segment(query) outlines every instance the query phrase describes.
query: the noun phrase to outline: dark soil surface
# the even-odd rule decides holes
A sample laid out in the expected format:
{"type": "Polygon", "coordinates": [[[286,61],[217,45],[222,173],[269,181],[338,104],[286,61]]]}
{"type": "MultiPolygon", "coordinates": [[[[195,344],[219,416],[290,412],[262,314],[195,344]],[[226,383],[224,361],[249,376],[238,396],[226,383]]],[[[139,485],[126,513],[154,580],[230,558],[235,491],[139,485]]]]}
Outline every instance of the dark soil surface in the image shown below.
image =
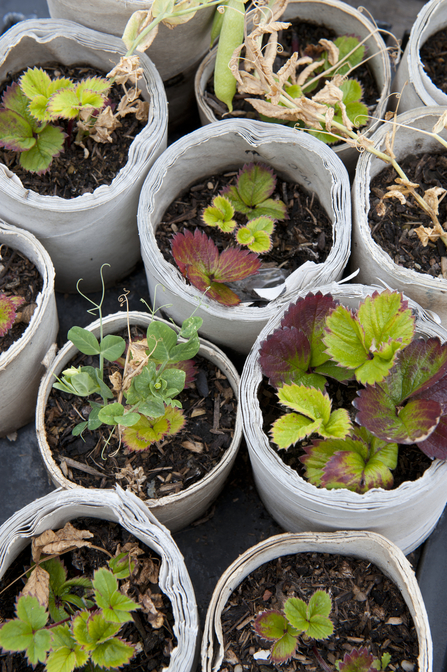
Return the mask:
{"type": "Polygon", "coordinates": [[[270,672],[275,669],[292,672],[305,670],[309,672],[322,671],[313,651],[314,645],[330,669],[334,669],[334,663],[355,648],[366,647],[375,657],[380,658],[387,651],[391,656],[390,669],[399,671],[403,669],[417,671],[418,642],[411,615],[397,587],[374,564],[351,557],[319,553],[300,553],[272,560],[251,573],[231,595],[222,617],[222,621],[226,653],[221,672],[235,672],[237,664],[252,672],[270,672]],[[326,640],[316,642],[300,640],[298,650],[290,662],[276,667],[267,661],[254,660],[253,656],[256,652],[269,649],[269,644],[253,632],[253,621],[257,614],[267,609],[282,609],[286,598],[295,597],[308,601],[316,590],[326,590],[330,594],[333,604],[330,617],[334,625],[334,633],[326,640]]]}
{"type": "MultiPolygon", "coordinates": [[[[23,186],[42,195],[58,196],[69,200],[85,193],[92,193],[97,187],[110,184],[127,162],[129,148],[136,135],[144,128],[145,123],[137,120],[132,113],[119,120],[122,125],[112,133],[113,142],[104,144],[95,142],[88,138],[83,141],[87,151],[79,145],[74,144],[77,130],[76,123],[72,124],[67,120],[59,119],[56,125],[60,126],[68,136],[65,141],[63,153],[53,159],[48,171],[41,176],[24,170],[19,164],[19,153],[0,148],[0,160],[21,179],[23,186]]],[[[67,77],[76,82],[92,76],[106,76],[103,72],[87,66],[73,66],[69,67],[57,64],[53,66],[45,65],[44,69],[52,78],[67,77]]],[[[112,106],[116,107],[122,97],[123,91],[121,85],[113,85],[109,95],[112,106]]],[[[0,95],[3,95],[5,88],[22,75],[25,70],[8,76],[0,87],[0,95]]]]}
{"type": "MultiPolygon", "coordinates": [[[[415,202],[412,196],[407,196],[407,204],[401,204],[397,198],[387,198],[384,202],[386,211],[384,215],[379,214],[381,200],[387,191],[387,186],[393,184],[396,174],[392,167],[387,167],[376,176],[371,182],[369,221],[372,237],[392,259],[398,265],[437,277],[443,277],[440,260],[447,255],[446,247],[442,241],[430,242],[424,248],[414,230],[420,225],[427,227],[433,226],[430,218],[415,202]]],[[[411,155],[399,163],[409,180],[420,185],[418,191],[422,196],[426,189],[437,186],[447,188],[447,157],[442,154],[426,153],[415,156],[411,155]]],[[[447,219],[447,199],[443,199],[439,207],[439,221],[443,226],[447,219]]]]}
{"type": "Polygon", "coordinates": [[[4,352],[16,341],[20,338],[26,329],[32,316],[37,297],[43,286],[43,280],[38,270],[33,263],[18,251],[1,244],[0,249],[0,293],[9,297],[20,296],[26,300],[16,310],[17,317],[14,324],[3,337],[0,337],[0,353],[4,352]]]}
{"type": "MultiPolygon", "coordinates": [[[[273,68],[276,73],[285,63],[295,50],[299,51],[300,57],[304,55],[306,48],[310,45],[317,45],[321,38],[332,40],[337,37],[336,33],[331,29],[324,26],[293,19],[290,28],[278,33],[278,44],[283,45],[283,51],[278,54],[273,68]]],[[[230,117],[241,117],[255,119],[260,119],[259,114],[245,99],[256,97],[251,94],[236,94],[233,101],[234,111],[230,113],[225,104],[216,98],[214,91],[214,72],[208,81],[204,94],[205,101],[210,106],[218,120],[230,117]]],[[[368,107],[370,114],[374,109],[380,96],[375,81],[366,64],[359,67],[351,74],[351,78],[355,78],[362,84],[363,92],[363,101],[368,107]]],[[[287,123],[282,121],[276,119],[276,123],[287,123]]],[[[313,95],[320,89],[316,88],[311,95],[313,95]]]]}
{"type": "MultiPolygon", "coordinates": [[[[329,254],[333,244],[332,223],[319,201],[315,193],[311,193],[296,183],[289,183],[278,178],[275,192],[270,198],[279,198],[287,205],[289,218],[276,223],[272,239],[272,249],[267,253],[260,256],[263,268],[278,267],[290,274],[307,261],[323,263],[329,254]]],[[[203,221],[201,216],[204,209],[212,204],[212,200],[223,188],[236,182],[238,171],[218,175],[214,175],[190,186],[169,206],[156,230],[156,238],[159,248],[167,262],[176,265],[171,252],[171,242],[174,235],[187,229],[193,233],[197,227],[214,241],[220,252],[226,248],[235,245],[234,235],[221,232],[217,227],[209,227],[203,221]]],[[[235,218],[239,225],[246,222],[245,216],[235,212],[235,218]]]]}
{"type": "Polygon", "coordinates": [[[446,65],[447,47],[447,27],[429,37],[420,50],[421,59],[427,74],[436,86],[445,93],[447,93],[446,65]]]}
{"type": "MultiPolygon", "coordinates": [[[[120,587],[130,580],[128,596],[138,602],[140,596],[147,595],[163,617],[163,626],[154,628],[142,608],[133,613],[134,622],[125,623],[119,635],[127,641],[137,645],[140,650],[129,664],[120,669],[136,672],[160,672],[169,665],[170,654],[177,643],[173,630],[174,619],[170,601],[161,591],[158,585],[159,556],[123,528],[119,524],[92,518],[73,520],[72,525],[79,530],[87,529],[95,535],[90,540],[93,545],[104,549],[113,556],[121,552],[126,544],[138,544],[140,553],[136,558],[136,568],[131,578],[120,582],[120,587]]],[[[24,586],[23,578],[8,586],[29,568],[31,563],[31,554],[29,545],[13,563],[0,582],[0,590],[6,590],[0,594],[0,620],[14,618],[15,599],[24,586]]],[[[108,554],[92,548],[85,547],[64,553],[61,557],[70,578],[82,575],[92,579],[95,570],[101,567],[107,567],[108,554]]],[[[43,672],[46,666],[39,664],[34,668],[28,664],[24,653],[8,654],[3,652],[0,656],[0,672],[43,672]]]]}
{"type": "MultiPolygon", "coordinates": [[[[115,434],[105,447],[111,428],[104,425],[94,432],[84,431],[83,438],[72,436],[72,429],[81,419],[87,417],[90,410],[88,400],[53,389],[48,400],[45,416],[47,439],[54,458],[68,479],[84,487],[110,488],[117,482],[117,473],[127,473],[118,480],[123,489],[131,488],[141,499],[156,498],[177,493],[200,480],[218,463],[230,445],[233,437],[237,405],[232,388],[224,375],[215,366],[200,356],[196,356],[195,361],[198,372],[192,388],[185,388],[177,398],[181,403],[186,420],[184,428],[177,434],[157,443],[147,450],[128,453],[115,434]],[[142,481],[140,469],[145,473],[142,481]]],[[[80,355],[71,362],[75,366],[84,365],[97,366],[96,358],[80,355]]],[[[132,328],[132,337],[136,339],[145,338],[145,333],[132,328]]],[[[119,366],[110,365],[105,371],[104,380],[119,366]]]]}
{"type": "MultiPolygon", "coordinates": [[[[399,456],[397,468],[393,470],[394,482],[394,489],[406,481],[414,481],[421,477],[427,468],[433,463],[414,443],[413,445],[399,445],[399,456]]],[[[279,404],[275,390],[263,379],[258,391],[258,396],[263,415],[263,430],[268,437],[273,422],[288,410],[279,404]]],[[[327,390],[332,402],[332,409],[346,408],[354,419],[356,411],[352,405],[352,401],[357,397],[356,393],[360,386],[356,381],[348,381],[345,385],[332,380],[328,382],[327,390]]],[[[305,469],[299,458],[304,454],[303,445],[310,445],[317,435],[313,435],[307,439],[285,450],[279,450],[273,443],[269,444],[277,451],[283,461],[305,479],[305,469]]]]}

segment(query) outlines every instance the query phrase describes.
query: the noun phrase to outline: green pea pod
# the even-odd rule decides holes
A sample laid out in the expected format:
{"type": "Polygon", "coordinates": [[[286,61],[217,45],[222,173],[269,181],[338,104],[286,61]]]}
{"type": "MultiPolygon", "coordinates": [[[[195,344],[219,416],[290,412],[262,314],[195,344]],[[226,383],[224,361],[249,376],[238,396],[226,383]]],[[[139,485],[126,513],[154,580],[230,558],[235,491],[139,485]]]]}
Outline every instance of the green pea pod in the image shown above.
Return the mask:
{"type": "Polygon", "coordinates": [[[233,110],[232,101],[236,91],[236,80],[229,68],[229,63],[235,49],[242,44],[244,35],[245,4],[240,0],[229,0],[225,10],[219,40],[214,73],[214,87],[217,98],[226,104],[230,112],[233,110]]]}
{"type": "MultiPolygon", "coordinates": [[[[217,6],[214,13],[212,26],[211,31],[210,48],[212,47],[215,40],[219,37],[221,30],[224,16],[224,12],[219,12],[217,6]]],[[[223,0],[221,4],[223,6],[227,6],[227,0],[223,0]]]]}

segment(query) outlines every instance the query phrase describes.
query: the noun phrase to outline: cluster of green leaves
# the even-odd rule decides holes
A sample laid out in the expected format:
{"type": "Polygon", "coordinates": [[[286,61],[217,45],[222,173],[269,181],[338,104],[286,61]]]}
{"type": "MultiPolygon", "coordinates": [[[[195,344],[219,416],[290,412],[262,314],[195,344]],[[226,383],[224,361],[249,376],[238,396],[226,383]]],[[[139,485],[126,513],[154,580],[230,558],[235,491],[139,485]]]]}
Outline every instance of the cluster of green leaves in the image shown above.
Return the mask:
{"type": "Polygon", "coordinates": [[[259,614],[256,618],[253,625],[255,632],[264,639],[273,642],[270,655],[271,660],[275,663],[282,663],[288,661],[295,652],[298,646],[299,637],[318,640],[326,639],[333,633],[333,624],[329,617],[332,607],[331,597],[325,591],[319,590],[314,593],[307,604],[302,599],[291,597],[285,601],[283,611],[275,610],[267,610],[259,614]]]}
{"type": "Polygon", "coordinates": [[[16,618],[5,622],[0,629],[0,646],[6,651],[14,652],[23,651],[33,667],[39,662],[45,664],[46,672],[70,672],[76,668],[93,671],[116,669],[128,663],[135,653],[135,647],[118,636],[123,624],[133,620],[131,612],[141,608],[133,600],[120,592],[118,579],[127,578],[132,567],[128,554],[121,554],[109,561],[109,569],[101,568],[95,571],[93,580],[82,577],[67,580],[67,572],[61,560],[55,557],[40,564],[50,574],[50,595],[48,609],[32,594],[19,595],[16,606],[16,618]]]}
{"type": "Polygon", "coordinates": [[[25,302],[24,298],[17,296],[8,296],[0,292],[0,337],[4,337],[14,324],[17,314],[16,309],[25,302]]]}
{"type": "Polygon", "coordinates": [[[248,247],[249,252],[238,247],[230,247],[219,254],[218,248],[208,236],[196,229],[194,235],[189,232],[177,233],[172,242],[172,254],[182,274],[197,288],[202,291],[208,290],[207,295],[211,298],[226,306],[238,305],[241,299],[225,283],[241,280],[258,272],[260,265],[258,255],[268,252],[272,245],[271,236],[274,230],[275,222],[287,218],[287,207],[282,201],[271,198],[276,186],[276,177],[270,168],[262,164],[249,163],[244,165],[240,171],[235,185],[231,185],[214,198],[211,205],[204,210],[202,217],[205,224],[211,227],[217,227],[224,233],[234,233],[237,245],[248,247]],[[247,216],[247,224],[238,227],[234,217],[235,211],[247,216]]]}
{"type": "Polygon", "coordinates": [[[48,170],[52,160],[62,151],[66,135],[62,129],[52,123],[58,119],[76,120],[82,111],[87,110],[92,114],[104,107],[111,81],[97,77],[90,77],[77,84],[67,78],[51,79],[47,73],[40,68],[29,68],[18,83],[14,82],[4,93],[0,109],[0,145],[10,150],[20,152],[20,165],[26,170],[40,174],[48,170]]]}
{"type": "Polygon", "coordinates": [[[76,425],[73,430],[73,435],[79,435],[86,429],[93,431],[103,425],[123,427],[122,439],[129,450],[143,450],[167,435],[173,435],[182,428],[184,421],[180,403],[175,397],[185,388],[186,372],[181,365],[185,360],[189,360],[196,355],[200,347],[198,332],[202,322],[201,318],[192,317],[185,320],[178,334],[173,328],[159,321],[151,321],[146,334],[146,363],[132,379],[129,388],[122,392],[127,402],[126,406],[116,400],[113,392],[104,381],[104,359],[114,363],[122,356],[126,348],[126,341],[119,336],[107,335],[99,341],[89,330],[74,326],[68,333],[68,337],[78,350],[86,355],[97,355],[100,359],[100,367],[85,366],[71,367],[63,371],[63,375],[53,386],[61,391],[83,397],[97,395],[102,398],[102,402],[90,400],[91,410],[88,419],[76,425]]]}
{"type": "Polygon", "coordinates": [[[364,647],[358,649],[353,649],[350,653],[346,653],[342,661],[336,661],[335,665],[337,670],[340,672],[383,672],[387,667],[391,659],[390,653],[386,652],[382,655],[380,659],[376,658],[364,647]]]}
{"type": "Polygon", "coordinates": [[[260,362],[263,373],[278,390],[279,402],[293,411],[281,417],[272,425],[271,436],[279,448],[287,448],[306,437],[316,434],[322,437],[304,448],[304,455],[299,459],[304,463],[308,480],[317,486],[329,488],[348,488],[361,494],[374,487],[391,488],[393,484],[392,470],[397,466],[398,444],[416,444],[429,456],[446,460],[447,406],[447,344],[441,344],[438,338],[414,339],[414,318],[401,294],[386,290],[366,298],[356,312],[336,303],[330,295],[311,294],[292,305],[284,316],[280,327],[260,345],[260,362]],[[352,405],[358,410],[354,425],[348,409],[332,409],[331,400],[325,391],[329,377],[342,383],[355,378],[361,388],[352,405]]]}

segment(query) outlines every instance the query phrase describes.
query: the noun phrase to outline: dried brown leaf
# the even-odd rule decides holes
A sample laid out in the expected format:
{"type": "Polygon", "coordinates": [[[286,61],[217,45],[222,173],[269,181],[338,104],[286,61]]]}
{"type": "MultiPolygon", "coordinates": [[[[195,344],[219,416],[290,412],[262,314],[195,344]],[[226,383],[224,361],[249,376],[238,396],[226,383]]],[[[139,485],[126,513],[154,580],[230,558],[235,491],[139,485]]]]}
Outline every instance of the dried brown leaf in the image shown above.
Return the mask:
{"type": "Polygon", "coordinates": [[[401,190],[395,189],[390,189],[390,191],[386,194],[385,194],[383,198],[397,198],[403,206],[404,205],[408,202],[407,201],[404,194],[403,194],[401,190]]]}
{"type": "Polygon", "coordinates": [[[332,106],[336,104],[341,102],[343,98],[343,91],[331,81],[327,81],[323,88],[316,94],[312,98],[313,101],[326,104],[332,106]]]}
{"type": "Polygon", "coordinates": [[[441,187],[433,187],[426,190],[423,196],[424,200],[433,211],[435,215],[439,215],[439,205],[445,196],[447,190],[441,187]]]}
{"type": "MultiPolygon", "coordinates": [[[[299,75],[296,79],[296,84],[300,86],[304,85],[306,81],[312,73],[315,70],[319,67],[324,64],[324,61],[313,61],[310,58],[310,63],[299,75]]],[[[301,65],[298,62],[297,65],[301,65]]],[[[304,59],[299,60],[305,60],[304,59]]]]}
{"type": "Polygon", "coordinates": [[[337,46],[330,40],[329,40],[323,38],[319,40],[319,44],[320,44],[327,50],[328,54],[328,60],[331,66],[336,64],[339,60],[339,50],[337,46]]]}
{"type": "Polygon", "coordinates": [[[439,118],[432,130],[432,132],[438,134],[445,128],[447,128],[447,110],[443,112],[443,113],[439,118]]]}
{"type": "Polygon", "coordinates": [[[94,536],[89,530],[78,530],[68,521],[64,527],[56,532],[52,530],[48,530],[32,540],[32,557],[34,562],[38,562],[42,554],[49,555],[60,554],[65,553],[67,549],[87,547],[91,546],[91,542],[86,541],[94,536]]]}
{"type": "Polygon", "coordinates": [[[37,565],[32,571],[23,589],[22,594],[25,595],[29,595],[37,598],[40,604],[46,608],[48,607],[49,599],[49,585],[50,575],[45,569],[37,565]]]}
{"type": "Polygon", "coordinates": [[[119,84],[126,84],[129,80],[132,84],[136,84],[143,74],[143,69],[140,64],[140,60],[138,55],[133,55],[131,56],[122,56],[118,64],[107,74],[107,78],[114,78],[115,82],[119,84]]]}
{"type": "Polygon", "coordinates": [[[164,618],[163,614],[158,611],[153,601],[151,594],[146,593],[146,594],[139,596],[139,603],[141,606],[143,612],[147,615],[147,619],[154,629],[158,629],[162,627],[164,622],[164,618]]]}
{"type": "Polygon", "coordinates": [[[115,371],[109,376],[109,380],[112,386],[112,391],[116,394],[117,394],[121,391],[122,387],[122,377],[120,372],[119,371],[115,371]]]}
{"type": "Polygon", "coordinates": [[[158,584],[159,570],[159,566],[149,558],[145,558],[139,561],[139,571],[138,578],[134,579],[138,585],[146,586],[149,583],[158,584]]]}
{"type": "Polygon", "coordinates": [[[438,223],[432,228],[421,226],[414,230],[417,234],[423,246],[426,247],[429,241],[436,242],[440,238],[446,237],[446,232],[438,223]]]}
{"type": "Polygon", "coordinates": [[[118,119],[113,113],[111,107],[107,106],[97,117],[93,128],[90,132],[90,136],[95,142],[102,143],[112,143],[113,141],[111,135],[115,129],[121,126],[121,124],[118,119]]]}

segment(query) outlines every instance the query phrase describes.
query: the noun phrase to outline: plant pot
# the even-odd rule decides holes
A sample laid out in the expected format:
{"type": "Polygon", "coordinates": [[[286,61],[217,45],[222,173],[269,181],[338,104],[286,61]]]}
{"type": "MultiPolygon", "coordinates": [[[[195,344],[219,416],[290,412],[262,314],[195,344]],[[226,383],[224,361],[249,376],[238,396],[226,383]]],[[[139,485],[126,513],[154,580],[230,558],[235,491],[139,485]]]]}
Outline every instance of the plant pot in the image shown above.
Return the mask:
{"type": "MultiPolygon", "coordinates": [[[[204,513],[221,490],[235,460],[241,439],[242,431],[239,408],[238,410],[234,435],[230,446],[219,463],[202,479],[183,491],[156,499],[148,499],[144,503],[157,518],[172,531],[176,531],[184,527],[204,513]]],[[[58,375],[78,351],[70,341],[60,351],[42,382],[39,392],[36,413],[36,430],[39,447],[48,473],[55,486],[70,489],[79,487],[73,482],[67,479],[54,459],[47,441],[44,417],[46,404],[55,378],[53,373],[58,375]]],[[[237,399],[238,395],[239,376],[228,358],[217,348],[210,343],[201,340],[201,347],[198,354],[214,363],[226,376],[237,399]]],[[[123,312],[103,318],[104,334],[118,332],[127,327],[127,315],[123,312]]],[[[147,327],[152,319],[149,313],[129,312],[130,324],[147,327]]],[[[88,329],[99,336],[99,320],[89,325],[88,329]]]]}
{"type": "Polygon", "coordinates": [[[397,585],[413,618],[418,637],[419,649],[419,672],[429,672],[432,668],[432,644],[428,620],[422,597],[415,577],[410,565],[400,550],[381,535],[365,532],[345,532],[314,534],[310,533],[277,535],[259,543],[238,557],[219,579],[210,602],[205,623],[201,650],[202,668],[204,672],[217,672],[221,668],[225,653],[221,621],[221,615],[230,596],[245,577],[266,562],[282,556],[297,553],[310,552],[340,554],[365,559],[373,563],[397,585]]]}
{"type": "MultiPolygon", "coordinates": [[[[194,75],[201,60],[209,48],[212,22],[215,6],[199,11],[189,22],[175,27],[173,31],[161,23],[157,37],[146,53],[153,62],[163,80],[169,105],[169,124],[170,130],[185,122],[185,115],[187,111],[191,114],[195,111],[194,84],[194,75]]],[[[89,0],[81,0],[77,3],[73,3],[68,0],[48,0],[48,6],[51,18],[69,19],[89,28],[121,38],[127,22],[133,12],[148,10],[152,7],[152,0],[100,0],[92,4],[89,0]]]]}
{"type": "MultiPolygon", "coordinates": [[[[360,283],[369,284],[375,283],[379,279],[385,284],[393,289],[397,289],[417,302],[425,309],[437,313],[443,324],[447,326],[447,280],[406,268],[395,263],[392,259],[372,238],[368,219],[370,204],[370,182],[387,164],[366,151],[359,159],[352,191],[353,207],[353,244],[350,264],[352,269],[360,269],[357,279],[360,283]]],[[[431,131],[443,110],[437,107],[421,108],[398,115],[398,123],[402,125],[397,130],[394,146],[397,161],[404,159],[409,154],[418,154],[429,151],[438,151],[442,147],[437,141],[417,131],[431,131]]],[[[385,125],[376,131],[371,140],[377,148],[384,148],[386,132],[391,128],[385,125]]],[[[446,140],[447,134],[445,129],[439,134],[446,140]]]]}
{"type": "Polygon", "coordinates": [[[37,298],[37,305],[28,326],[20,338],[4,352],[0,356],[0,386],[3,391],[0,407],[0,436],[4,436],[13,432],[33,419],[40,380],[45,370],[44,357],[56,339],[58,328],[57,310],[54,289],[54,270],[50,257],[45,249],[33,235],[26,231],[19,229],[0,220],[0,245],[5,245],[21,252],[36,266],[43,280],[43,287],[37,298]]]}
{"type": "Polygon", "coordinates": [[[426,73],[420,55],[420,49],[430,37],[447,26],[447,2],[443,0],[432,0],[425,3],[419,12],[411,30],[410,36],[392,84],[392,91],[399,94],[399,113],[407,112],[421,106],[447,105],[447,95],[437,87],[426,73]]]}
{"type": "Polygon", "coordinates": [[[275,312],[282,301],[290,300],[298,289],[340,278],[349,253],[350,239],[349,178],[342,163],[330,148],[309,135],[295,133],[292,129],[253,121],[226,120],[203,127],[184,137],[169,147],[150,172],[144,185],[139,205],[138,220],[143,258],[151,296],[157,284],[164,286],[163,303],[172,304],[163,308],[176,323],[181,323],[194,311],[204,320],[201,334],[215,343],[231,347],[240,352],[247,353],[261,329],[275,312]],[[333,247],[325,263],[307,262],[286,278],[283,296],[270,301],[265,307],[249,307],[242,305],[228,307],[208,298],[184,279],[177,268],[165,261],[156,243],[155,232],[166,209],[179,193],[198,179],[237,168],[251,161],[260,161],[269,165],[283,179],[296,182],[310,191],[315,191],[333,223],[333,247]]]}
{"type": "Polygon", "coordinates": [[[3,575],[19,554],[30,542],[31,537],[42,534],[46,530],[62,527],[67,522],[79,517],[90,517],[116,522],[161,556],[161,565],[159,577],[160,588],[170,599],[175,619],[174,632],[179,644],[172,652],[169,666],[165,672],[194,672],[198,632],[198,613],[193,588],[182,555],[169,533],[142,503],[139,499],[117,487],[115,491],[111,490],[91,490],[79,489],[68,491],[55,491],[31,503],[16,513],[4,523],[0,529],[0,575],[3,575]]]}
{"type": "MultiPolygon", "coordinates": [[[[84,291],[94,291],[100,288],[97,269],[105,262],[112,266],[105,279],[110,283],[128,274],[139,260],[140,255],[136,221],[137,202],[144,178],[155,159],[166,147],[167,119],[167,103],[161,79],[148,57],[142,54],[141,62],[144,72],[141,84],[144,99],[150,101],[149,118],[146,126],[136,137],[130,147],[127,163],[109,186],[100,186],[95,191],[69,200],[55,196],[44,196],[24,188],[20,180],[4,165],[0,163],[0,216],[18,227],[28,230],[36,236],[49,252],[56,270],[56,288],[60,291],[73,292],[80,277],[84,279],[84,291]]],[[[65,65],[84,64],[109,72],[126,50],[121,40],[88,29],[68,21],[46,19],[21,22],[0,39],[0,73],[17,72],[29,65],[43,65],[57,61],[65,65]]]]}
{"type": "MultiPolygon", "coordinates": [[[[305,480],[294,470],[285,464],[276,450],[271,447],[268,437],[262,430],[263,422],[262,411],[257,394],[263,376],[259,362],[260,343],[278,327],[288,304],[283,304],[281,309],[261,332],[245,364],[241,380],[241,403],[245,435],[258,491],[267,509],[278,523],[285,529],[292,532],[311,531],[334,531],[339,529],[368,530],[382,534],[393,542],[405,553],[412,551],[429,536],[441,514],[447,501],[445,482],[447,471],[447,460],[435,460],[419,480],[404,482],[395,490],[372,489],[362,495],[346,489],[332,489],[318,488],[305,480]]],[[[380,288],[355,284],[342,286],[335,284],[311,288],[313,293],[330,294],[342,304],[352,309],[357,308],[360,301],[380,288]]],[[[409,304],[416,316],[416,332],[425,337],[438,336],[443,343],[447,338],[447,332],[432,320],[417,304],[410,300],[409,304]]],[[[304,297],[307,292],[300,291],[295,298],[304,297]]]]}
{"type": "MultiPolygon", "coordinates": [[[[378,32],[373,32],[373,27],[370,21],[357,10],[343,2],[336,0],[291,0],[279,21],[289,21],[298,17],[305,21],[324,25],[334,30],[337,35],[354,35],[362,39],[370,35],[365,43],[369,51],[367,55],[372,57],[368,62],[380,95],[376,108],[372,113],[372,117],[380,120],[385,113],[387,106],[391,80],[391,74],[389,59],[385,44],[378,32]]],[[[203,60],[197,72],[195,82],[195,94],[202,124],[208,124],[218,119],[204,97],[204,93],[208,80],[213,75],[217,48],[214,48],[203,60]]],[[[333,148],[348,170],[353,172],[358,156],[357,149],[349,147],[347,143],[342,143],[333,148]]],[[[365,136],[369,137],[380,122],[371,121],[365,131],[365,136]]]]}

